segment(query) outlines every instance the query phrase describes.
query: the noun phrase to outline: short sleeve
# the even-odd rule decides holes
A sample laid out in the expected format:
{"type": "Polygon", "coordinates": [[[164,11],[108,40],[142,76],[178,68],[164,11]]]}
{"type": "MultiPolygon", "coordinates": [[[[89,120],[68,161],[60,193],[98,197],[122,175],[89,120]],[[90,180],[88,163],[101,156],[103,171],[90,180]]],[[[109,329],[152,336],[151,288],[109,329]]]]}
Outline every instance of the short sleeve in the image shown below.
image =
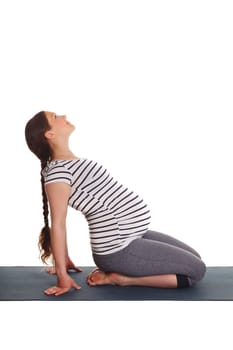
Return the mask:
{"type": "Polygon", "coordinates": [[[45,185],[49,183],[56,182],[61,182],[66,183],[71,186],[72,184],[72,175],[68,169],[62,165],[60,165],[55,162],[56,163],[49,163],[51,164],[47,166],[43,172],[44,179],[44,183],[45,185]]]}

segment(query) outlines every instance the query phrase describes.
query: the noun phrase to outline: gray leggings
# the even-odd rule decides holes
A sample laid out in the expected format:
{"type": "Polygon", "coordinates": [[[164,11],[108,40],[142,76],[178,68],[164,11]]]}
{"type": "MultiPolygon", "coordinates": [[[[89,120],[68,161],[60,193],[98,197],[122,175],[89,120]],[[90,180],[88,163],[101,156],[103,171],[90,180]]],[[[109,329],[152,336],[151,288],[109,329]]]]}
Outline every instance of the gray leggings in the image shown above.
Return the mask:
{"type": "Polygon", "coordinates": [[[187,276],[191,285],[192,285],[202,279],[206,271],[206,267],[199,254],[193,249],[179,240],[164,234],[149,230],[148,230],[142,238],[135,239],[125,248],[118,252],[106,255],[99,255],[93,254],[93,258],[97,266],[104,271],[109,272],[116,272],[130,276],[146,276],[166,274],[179,274],[187,276]]]}

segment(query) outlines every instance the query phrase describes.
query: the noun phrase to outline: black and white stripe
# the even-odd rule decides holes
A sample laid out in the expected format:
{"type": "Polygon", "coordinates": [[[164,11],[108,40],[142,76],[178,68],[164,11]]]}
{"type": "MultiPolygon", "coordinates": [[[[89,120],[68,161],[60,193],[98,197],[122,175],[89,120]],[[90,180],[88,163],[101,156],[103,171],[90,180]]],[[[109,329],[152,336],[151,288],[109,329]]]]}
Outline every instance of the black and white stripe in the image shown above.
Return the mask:
{"type": "Polygon", "coordinates": [[[69,205],[75,209],[81,211],[85,216],[88,222],[92,251],[96,254],[106,254],[113,253],[122,249],[128,245],[131,241],[142,236],[147,231],[150,220],[150,212],[147,206],[141,198],[135,193],[116,181],[103,166],[91,160],[82,158],[74,160],[62,160],[49,162],[43,173],[46,184],[53,182],[64,182],[68,184],[73,188],[69,200],[69,205]]]}

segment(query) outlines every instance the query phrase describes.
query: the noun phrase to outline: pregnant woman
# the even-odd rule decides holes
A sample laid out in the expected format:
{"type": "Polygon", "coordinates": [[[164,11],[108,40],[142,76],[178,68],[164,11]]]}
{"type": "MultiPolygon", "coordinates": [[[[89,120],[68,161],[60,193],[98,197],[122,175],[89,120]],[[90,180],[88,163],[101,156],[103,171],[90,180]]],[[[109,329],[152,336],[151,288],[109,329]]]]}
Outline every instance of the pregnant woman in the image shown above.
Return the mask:
{"type": "Polygon", "coordinates": [[[172,237],[149,229],[150,211],[143,199],[136,193],[123,185],[113,178],[106,168],[97,162],[89,159],[77,157],[69,148],[69,137],[75,128],[63,115],[59,116],[52,112],[42,111],[29,120],[25,129],[25,134],[28,147],[39,159],[41,163],[41,179],[43,203],[44,226],[38,239],[43,263],[52,256],[55,266],[48,272],[57,274],[57,285],[45,290],[46,295],[60,295],[68,292],[71,288],[80,289],[80,287],[68,274],[69,269],[81,270],[74,265],[69,256],[67,246],[66,219],[68,206],[82,212],[88,222],[91,247],[94,261],[97,267],[87,278],[87,284],[92,285],[111,284],[123,286],[133,285],[166,288],[179,288],[190,287],[203,278],[206,268],[200,256],[195,250],[184,243],[172,237]],[[51,228],[49,224],[49,213],[50,211],[51,228]]]}

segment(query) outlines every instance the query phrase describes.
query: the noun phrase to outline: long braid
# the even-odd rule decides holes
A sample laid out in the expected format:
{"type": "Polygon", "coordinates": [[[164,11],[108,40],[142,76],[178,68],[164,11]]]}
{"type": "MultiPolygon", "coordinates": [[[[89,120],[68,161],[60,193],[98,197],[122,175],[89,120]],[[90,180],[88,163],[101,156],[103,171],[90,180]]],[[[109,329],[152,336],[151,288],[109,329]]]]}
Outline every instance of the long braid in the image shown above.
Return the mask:
{"type": "Polygon", "coordinates": [[[48,220],[49,211],[47,198],[44,186],[44,179],[43,174],[42,172],[45,166],[45,163],[43,162],[41,162],[41,184],[42,192],[43,208],[43,213],[45,226],[48,227],[49,225],[49,218],[48,220]]]}
{"type": "Polygon", "coordinates": [[[46,162],[41,161],[41,184],[42,192],[43,208],[44,226],[41,231],[39,238],[39,242],[38,244],[41,255],[41,259],[45,264],[47,260],[52,254],[51,245],[50,231],[49,222],[49,210],[47,197],[44,186],[44,178],[42,172],[45,166],[46,162]]]}

